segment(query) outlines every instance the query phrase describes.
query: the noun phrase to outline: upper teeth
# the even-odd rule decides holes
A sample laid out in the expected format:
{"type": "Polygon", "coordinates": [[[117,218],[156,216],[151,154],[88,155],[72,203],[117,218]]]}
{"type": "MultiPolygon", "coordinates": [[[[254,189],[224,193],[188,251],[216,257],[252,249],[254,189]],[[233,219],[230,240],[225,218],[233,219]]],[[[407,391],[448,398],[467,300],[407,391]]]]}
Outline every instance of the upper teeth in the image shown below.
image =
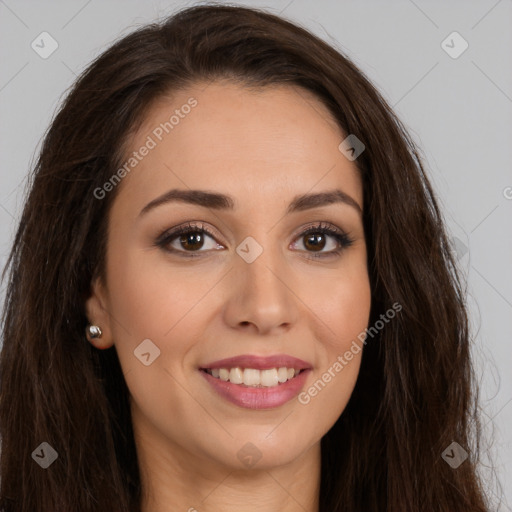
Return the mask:
{"type": "Polygon", "coordinates": [[[225,368],[207,369],[206,371],[215,378],[219,378],[224,381],[229,381],[235,384],[244,384],[253,387],[271,387],[283,383],[297,375],[300,371],[293,368],[288,368],[284,367],[261,370],[248,368],[244,369],[239,367],[229,369],[225,368]]]}

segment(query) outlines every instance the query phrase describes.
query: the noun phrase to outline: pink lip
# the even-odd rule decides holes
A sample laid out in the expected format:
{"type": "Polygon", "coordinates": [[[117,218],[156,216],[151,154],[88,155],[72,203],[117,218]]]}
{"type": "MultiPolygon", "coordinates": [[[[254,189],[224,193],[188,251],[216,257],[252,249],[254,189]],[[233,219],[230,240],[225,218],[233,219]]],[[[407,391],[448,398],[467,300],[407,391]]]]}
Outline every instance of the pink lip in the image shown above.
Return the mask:
{"type": "MultiPolygon", "coordinates": [[[[228,381],[223,381],[214,377],[202,370],[199,371],[216,392],[225,399],[238,406],[250,409],[266,409],[278,407],[293,399],[300,393],[311,370],[307,369],[302,371],[292,379],[276,386],[265,388],[256,388],[232,383],[228,381]]],[[[253,361],[249,367],[254,368],[253,361]]],[[[221,363],[225,364],[229,360],[225,360],[221,363]]],[[[284,364],[280,366],[291,366],[284,364]]]]}
{"type": "Polygon", "coordinates": [[[250,368],[262,370],[267,369],[284,367],[298,369],[312,369],[312,365],[300,359],[284,354],[278,354],[272,356],[262,357],[264,356],[243,355],[220,360],[201,366],[201,369],[227,368],[228,369],[236,367],[245,368],[250,368]]]}

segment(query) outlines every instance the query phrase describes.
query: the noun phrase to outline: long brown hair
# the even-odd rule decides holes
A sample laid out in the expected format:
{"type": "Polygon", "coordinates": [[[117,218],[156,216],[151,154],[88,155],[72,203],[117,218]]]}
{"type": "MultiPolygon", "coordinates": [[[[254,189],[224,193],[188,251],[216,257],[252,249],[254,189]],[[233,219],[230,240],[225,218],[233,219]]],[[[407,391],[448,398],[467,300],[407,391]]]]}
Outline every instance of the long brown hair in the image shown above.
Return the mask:
{"type": "Polygon", "coordinates": [[[364,186],[364,222],[372,294],[371,325],[397,301],[403,308],[365,347],[358,381],[346,409],[322,441],[320,511],[396,512],[400,511],[479,512],[488,510],[477,471],[479,428],[464,291],[436,200],[416,147],[400,121],[362,72],[346,57],[302,28],[264,11],[232,6],[210,5],[188,8],[159,23],[148,25],[122,38],[92,63],[76,83],[49,128],[31,179],[29,192],[4,275],[9,277],[3,317],[4,342],[0,362],[1,508],[2,512],[140,511],[140,481],[129,411],[128,392],[114,347],[100,352],[86,342],[84,300],[89,296],[92,277],[103,274],[109,208],[116,195],[115,190],[99,201],[93,191],[104,184],[123,161],[123,144],[142,121],[149,104],[162,95],[194,83],[226,78],[246,86],[262,87],[272,84],[295,84],[310,91],[329,108],[344,133],[357,135],[366,148],[356,161],[364,186]],[[58,459],[44,471],[30,455],[44,441],[58,452],[58,459]],[[443,460],[442,452],[454,441],[469,453],[470,457],[455,469],[443,460]]]}

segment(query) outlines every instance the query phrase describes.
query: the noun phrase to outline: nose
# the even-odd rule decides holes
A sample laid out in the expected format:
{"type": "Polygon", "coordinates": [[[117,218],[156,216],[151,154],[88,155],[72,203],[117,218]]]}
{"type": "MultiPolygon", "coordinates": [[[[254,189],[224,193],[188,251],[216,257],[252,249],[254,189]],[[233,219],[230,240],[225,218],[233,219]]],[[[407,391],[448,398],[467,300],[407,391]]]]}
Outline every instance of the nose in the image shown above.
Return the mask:
{"type": "Polygon", "coordinates": [[[230,276],[228,300],[224,311],[226,323],[233,328],[260,334],[265,334],[274,332],[279,333],[287,331],[296,323],[299,317],[298,304],[299,300],[293,290],[293,278],[282,257],[265,249],[262,254],[252,263],[248,263],[238,256],[230,276]]]}

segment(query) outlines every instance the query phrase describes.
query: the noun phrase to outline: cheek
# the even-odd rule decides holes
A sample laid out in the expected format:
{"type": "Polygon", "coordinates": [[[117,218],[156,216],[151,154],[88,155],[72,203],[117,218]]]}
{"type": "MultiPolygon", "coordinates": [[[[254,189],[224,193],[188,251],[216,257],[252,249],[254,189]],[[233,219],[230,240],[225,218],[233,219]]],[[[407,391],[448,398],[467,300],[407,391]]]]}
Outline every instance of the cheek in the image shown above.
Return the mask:
{"type": "Polygon", "coordinates": [[[318,320],[315,324],[316,328],[315,337],[322,340],[324,348],[332,355],[345,352],[353,341],[368,325],[371,303],[371,289],[368,274],[365,266],[357,264],[346,268],[335,277],[328,275],[321,279],[315,279],[316,285],[313,290],[310,284],[304,283],[310,290],[307,295],[307,304],[316,315],[318,320]]]}
{"type": "Polygon", "coordinates": [[[311,439],[318,440],[328,432],[344,411],[354,389],[359,372],[362,350],[358,353],[351,355],[350,362],[341,355],[333,354],[329,359],[330,363],[319,371],[310,379],[302,392],[297,396],[297,408],[302,409],[301,417],[305,417],[310,430],[311,439]],[[315,422],[310,420],[316,418],[315,422]]]}
{"type": "Polygon", "coordinates": [[[342,277],[325,283],[325,287],[309,295],[308,306],[316,313],[314,324],[315,338],[320,341],[318,364],[302,392],[298,397],[298,404],[306,410],[309,417],[322,418],[316,424],[317,435],[322,435],[333,425],[345,409],[356,383],[362,358],[364,333],[369,321],[371,301],[371,290],[366,268],[362,267],[356,271],[344,273],[342,277]]]}
{"type": "Polygon", "coordinates": [[[189,381],[185,361],[190,350],[202,339],[201,317],[208,302],[205,298],[218,279],[204,272],[199,275],[190,270],[169,270],[169,265],[163,258],[161,263],[136,250],[133,255],[129,255],[109,267],[109,298],[112,305],[111,323],[116,349],[130,394],[140,418],[147,418],[162,431],[171,432],[173,437],[186,436],[186,430],[173,423],[175,417],[198,417],[202,411],[191,397],[194,392],[193,386],[189,381]]]}
{"type": "Polygon", "coordinates": [[[108,269],[111,327],[116,350],[132,396],[145,395],[138,397],[143,403],[156,403],[169,400],[169,394],[173,395],[179,387],[172,377],[183,383],[187,355],[202,338],[201,316],[205,314],[209,295],[218,278],[204,272],[199,275],[191,270],[169,270],[169,265],[162,257],[161,262],[140,251],[126,255],[122,261],[113,262],[108,269]],[[149,356],[141,356],[149,352],[149,356]]]}
{"type": "Polygon", "coordinates": [[[114,326],[120,334],[119,341],[123,341],[128,331],[131,338],[153,338],[163,340],[174,331],[182,329],[192,311],[215,284],[215,280],[210,273],[202,273],[200,277],[189,269],[177,269],[169,270],[169,265],[162,257],[161,261],[143,254],[135,254],[109,269],[110,302],[113,308],[114,326]],[[120,331],[115,320],[127,327],[120,331]]]}

